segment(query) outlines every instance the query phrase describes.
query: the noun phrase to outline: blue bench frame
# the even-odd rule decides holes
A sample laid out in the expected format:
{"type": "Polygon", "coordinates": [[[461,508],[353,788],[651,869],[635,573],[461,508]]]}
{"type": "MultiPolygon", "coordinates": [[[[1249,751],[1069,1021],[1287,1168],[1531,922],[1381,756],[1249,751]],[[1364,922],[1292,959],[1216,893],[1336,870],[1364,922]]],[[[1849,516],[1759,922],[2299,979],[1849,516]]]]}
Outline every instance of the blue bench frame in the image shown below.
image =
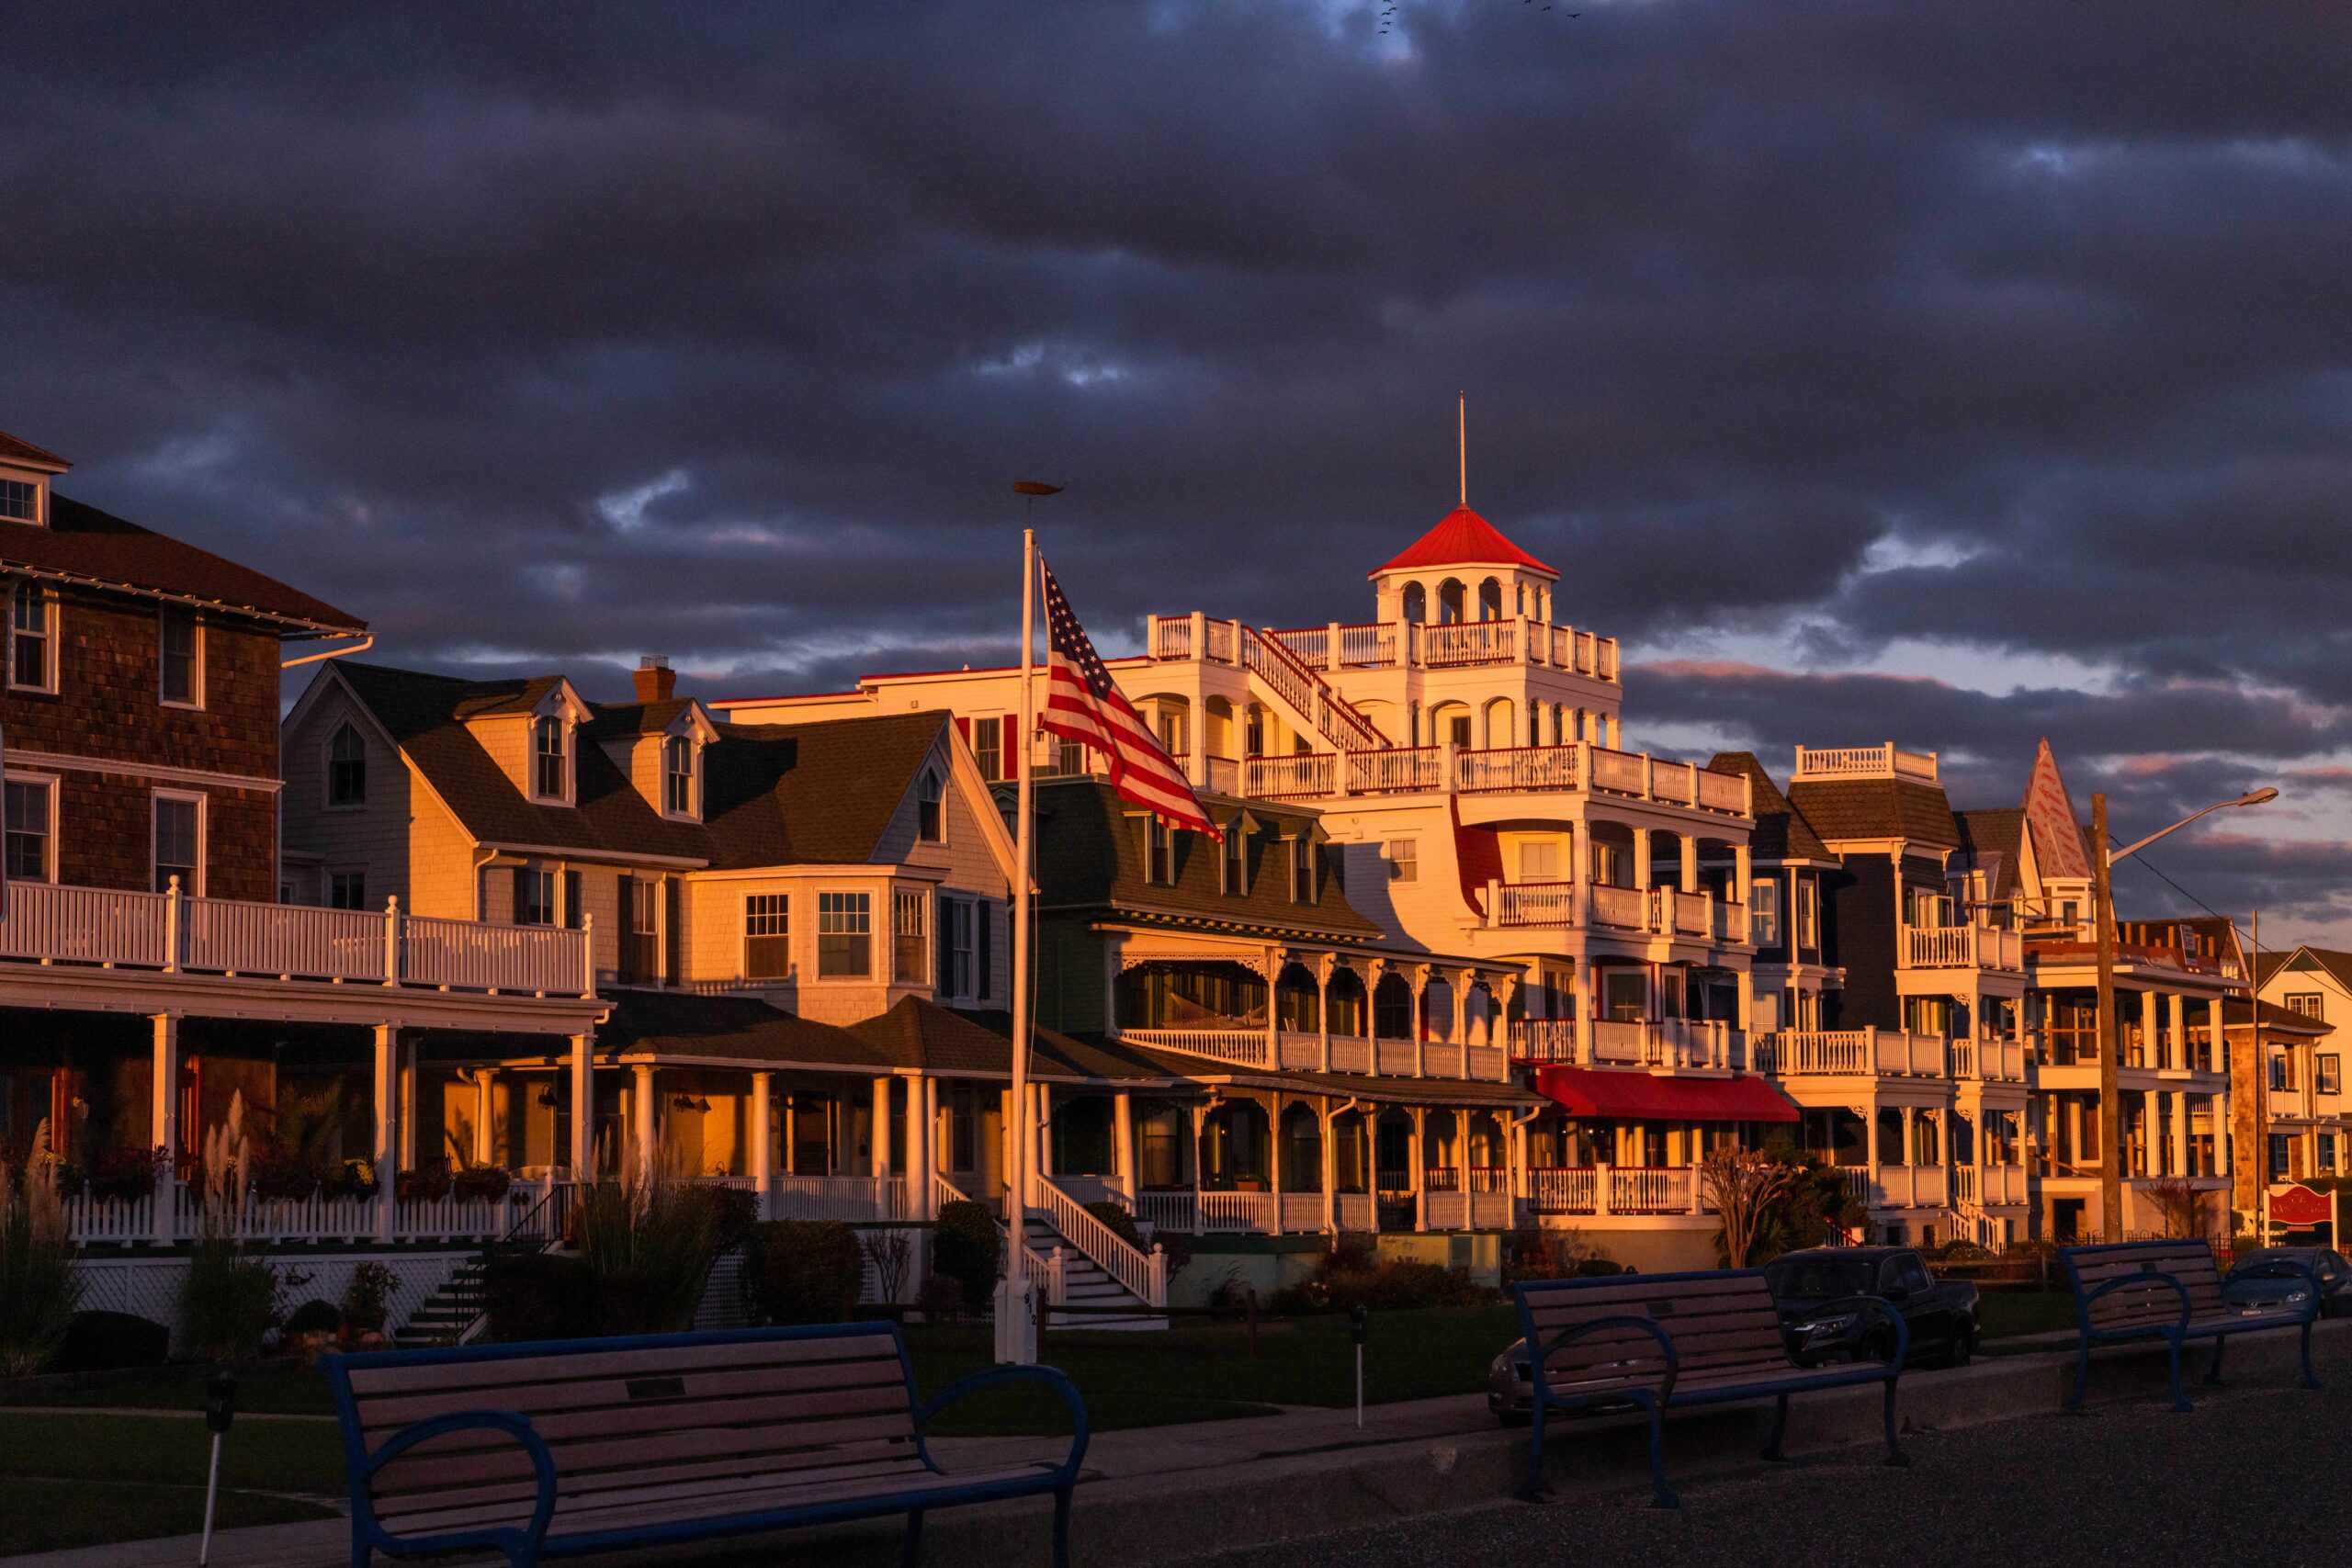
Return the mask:
{"type": "MultiPolygon", "coordinates": [[[[1598,1408],[1631,1402],[1645,1411],[1655,1506],[1678,1507],[1679,1499],[1666,1479],[1661,1424],[1667,1409],[1769,1397],[1776,1399],[1771,1431],[1760,1457],[1780,1461],[1791,1393],[1877,1382],[1884,1384],[1883,1429],[1889,1466],[1908,1465],[1898,1441],[1895,1409],[1897,1382],[1908,1354],[1908,1324],[1888,1302],[1872,1295],[1859,1295],[1826,1304],[1821,1310],[1853,1308],[1877,1311],[1894,1325],[1894,1357],[1885,1365],[1866,1361],[1808,1371],[1787,1360],[1787,1370],[1797,1376],[1753,1384],[1724,1384],[1678,1395],[1679,1358],[1670,1329],[1652,1317],[1635,1314],[1611,1314],[1574,1325],[1539,1346],[1531,1299],[1587,1289],[1623,1288],[1629,1281],[1623,1275],[1522,1282],[1513,1287],[1529,1359],[1532,1397],[1529,1463],[1521,1500],[1534,1502],[1543,1496],[1542,1461],[1548,1412],[1598,1408]],[[1606,1327],[1646,1330],[1658,1343],[1666,1363],[1664,1374],[1654,1388],[1628,1387],[1588,1394],[1556,1394],[1550,1390],[1546,1362],[1558,1348],[1606,1327]]],[[[1692,1271],[1640,1276],[1643,1286],[1657,1287],[1750,1275],[1762,1281],[1763,1269],[1692,1271]]]]}
{"type": "Polygon", "coordinates": [[[2227,1337],[2300,1325],[2302,1387],[2316,1390],[2322,1386],[2313,1370],[2311,1347],[2312,1328],[2320,1314],[2322,1292],[2315,1272],[2290,1259],[2272,1259],[2236,1267],[2220,1278],[2222,1290],[2236,1280],[2296,1274],[2311,1283],[2310,1309],[2299,1317],[2273,1314],[2233,1321],[2225,1318],[2192,1327],[2194,1314],[2188,1287],[2177,1276],[2145,1264],[2139,1272],[2120,1275],[2085,1292],[2076,1260],[2088,1256],[2113,1257],[2139,1250],[2152,1253],[2177,1251],[2188,1243],[2177,1240],[2077,1245],[2060,1248],[2060,1257],[2075,1303],[2078,1319],[2078,1354],[2073,1388],[2062,1404],[2065,1412],[2078,1412],[2084,1402],[2093,1345],[2154,1338],[2165,1342],[2168,1348],[2169,1381],[2176,1413],[2193,1411],[2181,1382],[2181,1360],[2188,1339],[2212,1339],[2213,1355],[2204,1381],[2209,1386],[2220,1384],[2227,1337]],[[2173,1322],[2152,1322],[2121,1327],[2094,1328],[2088,1312],[2093,1302],[2126,1285],[2139,1285],[2153,1278],[2169,1286],[2179,1297],[2180,1314],[2173,1322]]]}
{"type": "Polygon", "coordinates": [[[353,1526],[352,1568],[368,1568],[371,1551],[399,1556],[453,1550],[496,1550],[518,1568],[540,1560],[904,1513],[908,1520],[901,1562],[917,1562],[924,1511],[1053,1493],[1053,1561],[1056,1568],[1068,1568],[1068,1535],[1072,1493],[1091,1432],[1086,1406],[1065,1375],[1046,1366],[1000,1365],[956,1382],[927,1403],[917,1402],[917,1386],[902,1333],[896,1323],[861,1323],[330,1355],[319,1361],[334,1395],[345,1450],[353,1526]],[[913,1412],[915,1454],[933,1474],[946,1476],[929,1453],[924,1429],[942,1410],[981,1390],[1015,1382],[1040,1382],[1063,1396],[1075,1425],[1069,1454],[1053,1470],[952,1489],[854,1498],[661,1525],[600,1530],[548,1538],[557,1502],[558,1477],[553,1455],[526,1416],[494,1408],[450,1412],[403,1427],[371,1452],[365,1450],[349,1374],[354,1370],[684,1347],[766,1339],[795,1340],[872,1336],[887,1327],[894,1342],[913,1412]],[[509,1433],[529,1456],[537,1478],[537,1499],[528,1525],[460,1530],[413,1538],[396,1537],[376,1518],[368,1484],[378,1470],[402,1452],[444,1432],[490,1427],[509,1433]]]}

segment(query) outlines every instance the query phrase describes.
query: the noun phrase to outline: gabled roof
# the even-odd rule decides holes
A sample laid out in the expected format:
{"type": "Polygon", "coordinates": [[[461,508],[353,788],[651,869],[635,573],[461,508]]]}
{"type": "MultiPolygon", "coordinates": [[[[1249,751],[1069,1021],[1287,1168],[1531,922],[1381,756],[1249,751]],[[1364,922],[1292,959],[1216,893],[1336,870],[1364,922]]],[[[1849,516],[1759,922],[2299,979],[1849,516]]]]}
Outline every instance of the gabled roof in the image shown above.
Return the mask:
{"type": "Polygon", "coordinates": [[[1088,778],[1040,782],[1035,791],[1037,876],[1044,908],[1052,910],[1101,910],[1142,921],[1236,927],[1278,935],[1356,941],[1379,937],[1382,928],[1352,908],[1328,866],[1317,879],[1319,898],[1312,906],[1290,900],[1286,840],[1317,829],[1317,817],[1313,811],[1203,795],[1202,804],[1212,820],[1227,823],[1244,814],[1258,826],[1248,837],[1249,886],[1246,895],[1227,895],[1219,890],[1221,846],[1201,834],[1174,830],[1177,884],[1169,887],[1147,880],[1140,813],[1119,799],[1108,783],[1088,778]]]}
{"type": "MultiPolygon", "coordinates": [[[[930,1071],[978,1073],[1010,1078],[1012,1021],[1005,1011],[952,1010],[924,998],[909,996],[892,1006],[888,1011],[849,1026],[849,1030],[892,1066],[930,1071]]],[[[1033,1025],[1030,1072],[1039,1077],[1166,1082],[1184,1077],[1124,1045],[1084,1041],[1033,1025]]]]}
{"type": "Polygon", "coordinates": [[[1519,567],[1556,578],[1558,571],[1521,549],[1490,524],[1464,504],[1457,507],[1405,550],[1367,576],[1376,577],[1385,572],[1458,565],[1499,565],[1519,567]]]}
{"type": "Polygon", "coordinates": [[[1948,801],[1940,786],[1902,778],[1798,780],[1790,786],[1786,796],[1826,843],[1900,838],[1917,844],[1956,850],[1962,841],[1948,801]]]}
{"type": "MultiPolygon", "coordinates": [[[[2295,1012],[2281,1005],[2263,1001],[2258,1004],[2260,1029],[2263,1034],[2290,1034],[2316,1039],[2334,1033],[2334,1027],[2321,1020],[2295,1012]]],[[[2243,1027],[2251,1021],[2256,1005],[2250,998],[2228,997],[2223,1003],[2225,1027],[2243,1027]]]]}
{"type": "Polygon", "coordinates": [[[2352,996],[2352,953],[2300,945],[2290,950],[2267,950],[2258,954],[2256,965],[2257,984],[2266,984],[2282,969],[2290,972],[2320,971],[2331,977],[2346,995],[2352,996]]]}
{"type": "Polygon", "coordinates": [[[1752,752],[1719,752],[1706,764],[1708,772],[1751,778],[1756,826],[1750,840],[1751,855],[1758,861],[1809,859],[1829,862],[1837,858],[1801,812],[1796,809],[1752,752]]]}
{"type": "MultiPolygon", "coordinates": [[[[685,860],[720,869],[797,864],[855,864],[872,862],[904,795],[947,727],[947,715],[930,710],[784,726],[729,726],[705,750],[704,821],[699,824],[663,818],[599,746],[575,747],[575,806],[547,805],[528,799],[466,726],[465,717],[528,713],[555,687],[558,677],[479,682],[344,660],[329,667],[374,716],[477,842],[685,860]]],[[[593,739],[601,719],[594,716],[584,728],[593,739]]]]}
{"type": "Polygon", "coordinates": [[[0,460],[10,460],[32,466],[52,468],[62,470],[71,468],[66,459],[30,443],[0,430],[0,460]]]}
{"type": "Polygon", "coordinates": [[[265,620],[296,630],[356,633],[366,629],[362,620],[254,570],[52,492],[49,525],[0,525],[0,572],[14,568],[51,574],[99,588],[191,601],[265,620]]]}
{"type": "Polygon", "coordinates": [[[695,995],[680,992],[624,989],[613,992],[611,1016],[596,1029],[595,1048],[600,1055],[650,1053],[659,1056],[732,1062],[841,1067],[878,1074],[890,1064],[852,1031],[808,1020],[752,998],[695,995]]]}
{"type": "Polygon", "coordinates": [[[1955,812],[1954,819],[1960,839],[1960,863],[1964,869],[1986,872],[1986,899],[2000,902],[2021,892],[2021,858],[2025,829],[2024,810],[2012,807],[1955,812]]]}

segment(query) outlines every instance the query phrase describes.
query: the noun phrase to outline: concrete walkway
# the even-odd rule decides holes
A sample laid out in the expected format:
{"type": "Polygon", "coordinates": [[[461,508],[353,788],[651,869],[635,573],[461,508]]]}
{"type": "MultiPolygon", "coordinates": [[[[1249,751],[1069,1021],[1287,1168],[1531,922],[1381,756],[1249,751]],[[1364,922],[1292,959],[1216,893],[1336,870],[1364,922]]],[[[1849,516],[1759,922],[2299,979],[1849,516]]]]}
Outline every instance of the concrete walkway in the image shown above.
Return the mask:
{"type": "MultiPolygon", "coordinates": [[[[1510,1495],[1526,1463],[1524,1434],[1498,1429],[1477,1394],[1372,1407],[1360,1432],[1351,1410],[1293,1409],[1277,1416],[1096,1434],[1073,1515],[1073,1558],[1085,1568],[1173,1562],[1444,1512],[1491,1509],[1510,1495]]],[[[1960,1370],[1905,1376],[1899,1407],[1906,1433],[1947,1432],[2056,1411],[2073,1355],[2031,1353],[1996,1357],[1960,1370]]],[[[901,1526],[893,1519],[609,1558],[672,1568],[705,1563],[888,1564],[897,1561],[901,1526]]],[[[1563,1423],[1550,1446],[1546,1470],[1555,1497],[1640,1501],[1648,1494],[1638,1417],[1613,1416],[1563,1423]]],[[[926,1521],[926,1559],[933,1563],[1047,1562],[1049,1507],[1041,1500],[936,1513],[926,1521]]],[[[1769,1405],[1702,1410],[1673,1421],[1668,1432],[1669,1462],[1679,1483],[1757,1473],[1769,1405]]],[[[341,1568],[349,1562],[348,1525],[323,1521],[229,1531],[216,1539],[212,1562],[223,1568],[341,1568]]],[[[1818,1454],[1877,1440],[1879,1392],[1870,1387],[1803,1396],[1792,1406],[1789,1450],[1818,1454]]],[[[2236,1341],[2229,1356],[2233,1398],[2309,1398],[2293,1387],[2295,1336],[2270,1333],[2236,1341]]],[[[2163,1350],[2129,1347],[2099,1351],[2092,1386],[2095,1408],[2146,1408],[2163,1391],[2163,1350]]],[[[194,1540],[181,1537],[18,1558],[10,1568],[183,1568],[195,1560],[194,1540]]],[[[933,1451],[946,1470],[1066,1451],[1066,1441],[1046,1438],[943,1438],[933,1451]]],[[[2352,1382],[2352,1321],[2321,1325],[2314,1346],[2324,1378],[2352,1382]]],[[[2098,1422],[2068,1423],[2075,1463],[2104,1468],[2098,1422]]],[[[1973,1486],[1965,1472],[1932,1477],[1938,1489],[1973,1486]]]]}

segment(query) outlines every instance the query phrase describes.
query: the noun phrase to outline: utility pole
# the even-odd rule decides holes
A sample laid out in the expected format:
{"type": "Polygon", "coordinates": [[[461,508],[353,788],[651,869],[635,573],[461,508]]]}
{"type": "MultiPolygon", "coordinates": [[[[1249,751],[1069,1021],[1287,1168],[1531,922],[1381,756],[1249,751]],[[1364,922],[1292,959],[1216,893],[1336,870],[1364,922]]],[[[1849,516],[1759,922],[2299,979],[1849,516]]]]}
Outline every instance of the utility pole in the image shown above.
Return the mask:
{"type": "Polygon", "coordinates": [[[2110,1244],[2122,1240],[2122,1148],[2119,1073],[2120,1046],[2117,1027],[2114,978],[2115,937],[2106,795],[2103,792],[2092,795],[2092,900],[2094,908],[2097,973],[2097,1023],[2098,1041],[2101,1235],[2110,1244]]]}

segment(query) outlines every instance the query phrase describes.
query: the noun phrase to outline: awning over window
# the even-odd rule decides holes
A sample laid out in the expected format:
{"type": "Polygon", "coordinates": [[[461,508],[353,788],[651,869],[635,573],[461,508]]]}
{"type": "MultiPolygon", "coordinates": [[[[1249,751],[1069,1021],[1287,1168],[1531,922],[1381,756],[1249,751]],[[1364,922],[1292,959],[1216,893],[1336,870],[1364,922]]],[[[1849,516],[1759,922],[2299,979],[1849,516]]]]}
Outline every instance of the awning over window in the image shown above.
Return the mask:
{"type": "Polygon", "coordinates": [[[1535,1089],[1575,1116],[1589,1119],[1795,1122],[1801,1119],[1797,1107],[1770,1084],[1751,1077],[1724,1079],[1664,1077],[1635,1071],[1612,1071],[1568,1066],[1548,1066],[1536,1069],[1535,1089]]]}

